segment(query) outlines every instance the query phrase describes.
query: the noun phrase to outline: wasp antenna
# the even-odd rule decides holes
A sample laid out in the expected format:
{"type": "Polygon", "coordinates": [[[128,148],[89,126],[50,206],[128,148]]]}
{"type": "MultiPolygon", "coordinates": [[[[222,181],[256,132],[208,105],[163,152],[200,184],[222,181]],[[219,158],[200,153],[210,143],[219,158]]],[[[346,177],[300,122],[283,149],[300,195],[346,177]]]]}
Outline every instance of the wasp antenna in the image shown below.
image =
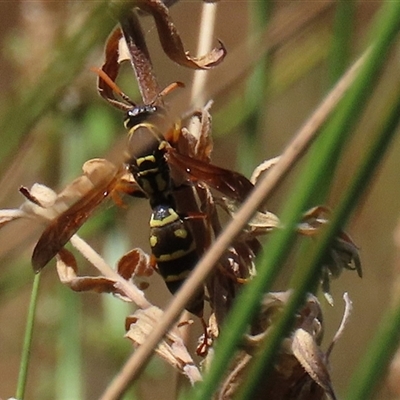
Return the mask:
{"type": "MultiPolygon", "coordinates": [[[[99,68],[95,67],[91,67],[90,70],[95,73],[118,95],[124,100],[131,105],[135,107],[136,105],[129,97],[129,96],[125,94],[113,80],[109,77],[105,71],[99,68]]],[[[108,100],[112,103],[115,104],[115,102],[110,101],[111,99],[108,100]]]]}
{"type": "Polygon", "coordinates": [[[182,82],[177,81],[170,84],[166,87],[157,95],[157,99],[163,98],[174,90],[178,88],[182,88],[186,85],[182,82]]]}

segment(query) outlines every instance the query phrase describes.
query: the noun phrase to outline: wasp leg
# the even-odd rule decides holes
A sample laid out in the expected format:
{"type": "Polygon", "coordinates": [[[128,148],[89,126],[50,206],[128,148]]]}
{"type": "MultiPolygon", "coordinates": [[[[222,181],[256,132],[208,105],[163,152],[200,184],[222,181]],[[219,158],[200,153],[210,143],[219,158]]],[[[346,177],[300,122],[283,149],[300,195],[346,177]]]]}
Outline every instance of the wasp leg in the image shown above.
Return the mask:
{"type": "Polygon", "coordinates": [[[212,344],[212,339],[208,332],[208,327],[203,317],[200,318],[204,331],[204,332],[202,336],[201,342],[198,346],[196,350],[196,354],[199,356],[204,357],[207,355],[208,351],[212,344]]]}

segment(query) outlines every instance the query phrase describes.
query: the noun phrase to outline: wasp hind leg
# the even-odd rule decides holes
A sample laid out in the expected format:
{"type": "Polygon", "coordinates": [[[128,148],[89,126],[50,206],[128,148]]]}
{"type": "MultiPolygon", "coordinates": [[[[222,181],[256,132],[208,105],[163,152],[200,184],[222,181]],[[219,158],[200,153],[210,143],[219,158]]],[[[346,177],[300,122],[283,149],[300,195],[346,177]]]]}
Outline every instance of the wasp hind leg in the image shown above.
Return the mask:
{"type": "Polygon", "coordinates": [[[202,357],[206,357],[208,353],[208,349],[212,346],[212,342],[213,342],[211,335],[210,335],[208,330],[208,326],[204,318],[202,316],[200,319],[204,331],[203,335],[201,335],[199,339],[199,343],[197,347],[196,352],[197,355],[202,357]]]}

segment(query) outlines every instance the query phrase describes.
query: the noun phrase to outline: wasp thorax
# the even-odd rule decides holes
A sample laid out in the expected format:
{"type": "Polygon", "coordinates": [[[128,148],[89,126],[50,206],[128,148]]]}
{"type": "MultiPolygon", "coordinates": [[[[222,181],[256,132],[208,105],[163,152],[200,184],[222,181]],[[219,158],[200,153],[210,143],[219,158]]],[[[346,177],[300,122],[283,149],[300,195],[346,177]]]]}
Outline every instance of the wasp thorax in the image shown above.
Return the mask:
{"type": "Polygon", "coordinates": [[[133,160],[138,160],[152,156],[158,158],[163,156],[158,154],[160,144],[164,139],[160,133],[155,129],[153,125],[143,123],[133,128],[129,135],[128,142],[128,152],[133,160]]]}

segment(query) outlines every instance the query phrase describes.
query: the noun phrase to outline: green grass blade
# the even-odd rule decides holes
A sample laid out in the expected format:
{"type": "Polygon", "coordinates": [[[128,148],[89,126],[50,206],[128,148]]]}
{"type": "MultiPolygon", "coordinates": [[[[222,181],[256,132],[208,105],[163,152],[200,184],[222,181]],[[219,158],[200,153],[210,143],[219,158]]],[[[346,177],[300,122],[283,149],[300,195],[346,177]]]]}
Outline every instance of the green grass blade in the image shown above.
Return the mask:
{"type": "Polygon", "coordinates": [[[23,348],[19,372],[16,394],[16,398],[20,400],[24,399],[28,373],[29,362],[30,358],[33,333],[36,310],[39,288],[40,278],[40,274],[36,274],[34,278],[30,301],[28,312],[27,321],[23,344],[23,348]]]}
{"type": "Polygon", "coordinates": [[[85,382],[83,373],[82,358],[82,339],[83,325],[81,329],[82,313],[82,306],[81,308],[82,297],[67,288],[60,287],[60,292],[62,312],[61,323],[57,337],[57,361],[55,379],[55,391],[56,399],[61,400],[65,400],[74,399],[78,400],[84,398],[85,382]]]}
{"type": "Polygon", "coordinates": [[[345,71],[349,63],[349,58],[351,50],[352,38],[354,23],[354,19],[356,8],[356,2],[353,0],[339,0],[337,6],[334,25],[334,33],[330,51],[329,64],[329,83],[332,85],[338,80],[345,71]]]}

